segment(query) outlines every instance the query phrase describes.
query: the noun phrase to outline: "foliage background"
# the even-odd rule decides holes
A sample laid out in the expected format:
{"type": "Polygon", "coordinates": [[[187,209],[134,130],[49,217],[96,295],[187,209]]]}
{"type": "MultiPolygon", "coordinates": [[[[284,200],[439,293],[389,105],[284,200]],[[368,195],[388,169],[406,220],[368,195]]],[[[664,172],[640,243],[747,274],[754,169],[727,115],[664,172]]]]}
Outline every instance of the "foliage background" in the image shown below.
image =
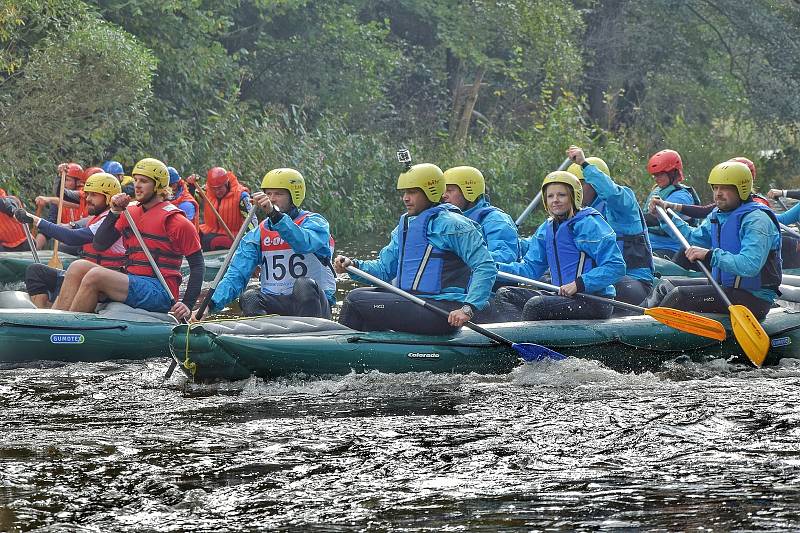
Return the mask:
{"type": "Polygon", "coordinates": [[[139,157],[157,156],[187,174],[220,165],[234,170],[252,188],[271,167],[290,166],[300,169],[308,181],[308,207],[325,213],[339,238],[388,229],[402,208],[393,187],[399,169],[393,158],[396,147],[409,146],[416,161],[433,161],[444,169],[461,163],[476,166],[487,176],[493,201],[515,216],[524,208],[546,173],[562,161],[565,148],[574,142],[607,160],[616,179],[644,195],[652,184],[643,167],[650,153],[669,146],[682,153],[690,183],[701,186],[711,166],[738,154],[753,158],[759,167],[758,186],[798,186],[797,126],[800,115],[800,48],[794,37],[800,25],[798,3],[788,0],[697,0],[497,0],[327,0],[1,0],[0,19],[0,186],[29,199],[50,189],[56,163],[71,159],[87,165],[117,158],[129,169],[139,157]]]}

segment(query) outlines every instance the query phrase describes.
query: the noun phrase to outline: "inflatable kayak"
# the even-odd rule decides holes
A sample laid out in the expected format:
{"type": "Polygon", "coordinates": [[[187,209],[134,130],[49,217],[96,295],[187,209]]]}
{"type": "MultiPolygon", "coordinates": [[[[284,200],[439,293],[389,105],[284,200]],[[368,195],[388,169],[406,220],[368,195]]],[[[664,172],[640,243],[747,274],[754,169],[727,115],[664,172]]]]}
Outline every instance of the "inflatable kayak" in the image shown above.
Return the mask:
{"type": "MultiPolygon", "coordinates": [[[[174,327],[170,339],[170,350],[184,373],[197,381],[244,379],[252,375],[268,379],[298,373],[317,375],[375,371],[390,373],[410,372],[507,373],[520,363],[514,350],[498,344],[465,327],[451,336],[427,336],[396,332],[359,332],[322,318],[277,317],[216,321],[174,327]]],[[[637,371],[655,367],[684,353],[693,359],[745,357],[731,333],[728,317],[716,316],[729,330],[728,339],[722,343],[672,329],[645,315],[604,320],[522,322],[483,325],[488,329],[515,342],[540,344],[569,356],[598,360],[612,368],[624,371],[637,371]]],[[[775,307],[762,325],[773,340],[766,364],[773,364],[783,357],[800,357],[800,311],[775,307]]]]}
{"type": "MultiPolygon", "coordinates": [[[[24,252],[6,252],[0,253],[0,282],[5,284],[23,282],[27,267],[34,262],[32,255],[28,250],[24,252]]],[[[206,268],[204,279],[208,281],[212,280],[221,266],[227,250],[204,252],[206,268]]],[[[38,252],[39,258],[43,264],[47,264],[52,257],[52,250],[43,250],[38,252]]],[[[79,258],[72,255],[61,253],[60,258],[64,268],[79,258]]],[[[188,263],[184,260],[181,270],[186,277],[189,273],[188,263]]]]}
{"type": "Polygon", "coordinates": [[[99,314],[35,309],[25,293],[14,291],[7,291],[0,293],[0,353],[0,363],[19,363],[46,360],[71,362],[82,361],[94,362],[116,359],[142,359],[150,357],[169,357],[169,352],[167,344],[175,320],[164,314],[151,313],[131,308],[120,303],[113,303],[102,306],[99,314]]]}

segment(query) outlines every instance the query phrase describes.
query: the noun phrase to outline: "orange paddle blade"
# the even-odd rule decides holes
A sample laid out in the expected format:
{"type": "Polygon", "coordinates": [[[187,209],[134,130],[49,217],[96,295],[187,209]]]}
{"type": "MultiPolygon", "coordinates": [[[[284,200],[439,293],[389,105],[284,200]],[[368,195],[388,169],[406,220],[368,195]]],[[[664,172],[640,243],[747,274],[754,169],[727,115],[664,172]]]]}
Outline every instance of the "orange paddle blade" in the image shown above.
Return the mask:
{"type": "Polygon", "coordinates": [[[58,253],[58,241],[54,241],[53,245],[53,249],[51,259],[47,262],[49,267],[59,269],[63,269],[63,265],[58,253]]]}
{"type": "Polygon", "coordinates": [[[768,335],[749,309],[742,305],[731,305],[729,308],[732,328],[737,341],[742,349],[750,360],[756,367],[760,367],[764,361],[770,346],[770,340],[768,335]]]}
{"type": "Polygon", "coordinates": [[[699,315],[671,308],[663,307],[656,307],[654,308],[645,309],[644,313],[672,328],[692,334],[709,338],[720,341],[724,341],[727,335],[724,326],[719,322],[713,319],[699,315]]]}

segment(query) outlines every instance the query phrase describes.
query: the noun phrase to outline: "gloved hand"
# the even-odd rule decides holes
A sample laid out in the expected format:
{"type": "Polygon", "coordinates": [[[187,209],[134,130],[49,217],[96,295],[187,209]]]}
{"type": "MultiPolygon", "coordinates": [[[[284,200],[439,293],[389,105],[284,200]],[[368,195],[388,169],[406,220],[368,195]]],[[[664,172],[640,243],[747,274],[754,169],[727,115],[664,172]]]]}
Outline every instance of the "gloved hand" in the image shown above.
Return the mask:
{"type": "Polygon", "coordinates": [[[14,209],[20,206],[15,202],[13,198],[4,197],[6,198],[0,198],[0,212],[1,212],[9,216],[13,216],[14,209]]]}
{"type": "Polygon", "coordinates": [[[30,224],[34,222],[34,220],[27,212],[24,208],[18,208],[14,210],[13,215],[19,222],[26,224],[30,224]]]}

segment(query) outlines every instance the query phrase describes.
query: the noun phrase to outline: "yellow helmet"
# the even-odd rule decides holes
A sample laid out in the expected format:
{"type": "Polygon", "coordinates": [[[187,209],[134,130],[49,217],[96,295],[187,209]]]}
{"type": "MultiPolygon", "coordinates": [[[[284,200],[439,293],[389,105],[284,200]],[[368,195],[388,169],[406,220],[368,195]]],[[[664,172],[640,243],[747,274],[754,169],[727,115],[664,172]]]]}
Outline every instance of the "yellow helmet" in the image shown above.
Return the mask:
{"type": "Polygon", "coordinates": [[[98,173],[89,176],[83,188],[84,192],[91,192],[103,194],[106,198],[106,199],[109,204],[113,195],[121,193],[121,186],[119,181],[115,176],[108,173],[98,173]]]}
{"type": "MultiPolygon", "coordinates": [[[[587,163],[595,165],[599,169],[608,176],[610,176],[610,170],[605,161],[600,158],[596,157],[589,157],[585,159],[587,163]]],[[[568,167],[567,171],[575,176],[580,180],[584,179],[582,168],[579,164],[574,163],[568,167]]]]}
{"type": "Polygon", "coordinates": [[[447,170],[443,173],[445,185],[456,185],[460,188],[465,199],[469,202],[473,202],[481,195],[485,193],[485,181],[483,175],[478,169],[468,166],[458,166],[447,170]]]}
{"type": "Polygon", "coordinates": [[[169,174],[166,165],[159,160],[152,158],[145,158],[136,163],[131,173],[132,176],[139,175],[145,176],[153,180],[156,184],[156,189],[159,190],[163,189],[169,186],[169,174]]]}
{"type": "Polygon", "coordinates": [[[264,175],[260,188],[263,189],[285,189],[289,191],[294,205],[299,206],[305,198],[306,192],[306,188],[304,179],[300,172],[291,168],[278,168],[270,171],[264,175]]]}
{"type": "Polygon", "coordinates": [[[405,172],[399,175],[397,185],[397,190],[416,188],[422,189],[429,201],[436,203],[440,202],[445,189],[445,183],[443,173],[439,167],[433,164],[427,163],[421,163],[413,166],[405,172]]]}
{"type": "MultiPolygon", "coordinates": [[[[583,198],[583,190],[580,180],[573,174],[567,171],[554,171],[547,175],[543,180],[541,189],[544,196],[547,185],[553,183],[562,183],[567,185],[572,188],[573,192],[574,206],[576,210],[580,210],[583,198]]],[[[546,202],[542,202],[546,210],[546,202]]]]}
{"type": "Polygon", "coordinates": [[[752,190],[753,182],[752,175],[748,167],[744,163],[733,161],[729,161],[716,165],[711,171],[707,181],[711,185],[731,185],[736,187],[740,198],[743,201],[748,199],[752,190]]]}

